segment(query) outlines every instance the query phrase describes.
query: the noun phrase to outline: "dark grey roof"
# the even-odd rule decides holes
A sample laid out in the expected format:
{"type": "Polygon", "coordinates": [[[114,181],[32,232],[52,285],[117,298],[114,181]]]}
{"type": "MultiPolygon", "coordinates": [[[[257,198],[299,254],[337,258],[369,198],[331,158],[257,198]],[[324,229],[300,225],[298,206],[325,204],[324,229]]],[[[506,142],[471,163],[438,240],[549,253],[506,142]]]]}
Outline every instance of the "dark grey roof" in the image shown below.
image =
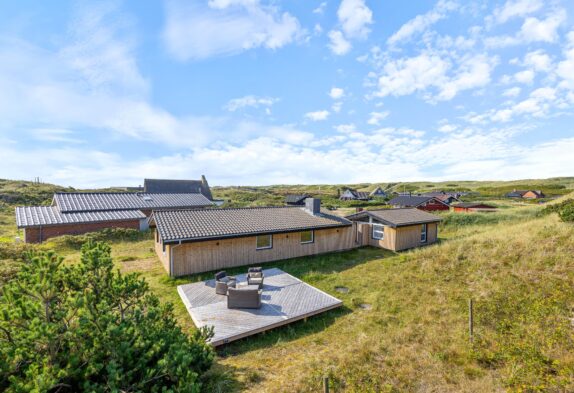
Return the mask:
{"type": "Polygon", "coordinates": [[[204,176],[202,176],[201,180],[186,180],[164,179],[144,179],[144,192],[149,193],[200,193],[210,200],[213,199],[208,183],[204,176]]]}
{"type": "Polygon", "coordinates": [[[211,206],[213,203],[200,193],[178,194],[122,193],[56,193],[53,200],[63,213],[74,212],[105,211],[118,210],[130,210],[176,208],[193,208],[211,206]]]}
{"type": "Polygon", "coordinates": [[[437,222],[441,221],[440,217],[424,211],[414,208],[401,208],[397,209],[385,209],[364,211],[345,217],[350,220],[357,220],[369,216],[375,219],[393,227],[404,226],[426,223],[437,222]]]}
{"type": "Polygon", "coordinates": [[[294,206],[286,206],[284,207],[270,207],[215,209],[175,210],[154,211],[149,220],[151,225],[155,225],[161,238],[165,242],[184,240],[192,241],[197,240],[244,236],[269,233],[276,233],[333,227],[350,226],[351,222],[343,218],[321,212],[317,215],[313,215],[303,208],[294,206]]]}
{"type": "Polygon", "coordinates": [[[495,206],[478,202],[464,202],[460,203],[454,204],[451,206],[456,207],[469,208],[476,207],[495,208],[497,208],[495,206]]]}
{"type": "Polygon", "coordinates": [[[285,203],[291,204],[302,203],[307,197],[308,199],[308,195],[299,195],[289,194],[285,196],[285,203]]]}
{"type": "Polygon", "coordinates": [[[67,224],[87,223],[126,220],[142,219],[147,217],[141,211],[137,210],[127,210],[96,212],[70,213],[61,213],[57,206],[30,206],[26,207],[16,207],[16,220],[18,228],[67,224]]]}
{"type": "Polygon", "coordinates": [[[389,201],[390,205],[406,207],[415,207],[420,205],[426,202],[431,199],[437,199],[429,196],[397,196],[389,201]]]}

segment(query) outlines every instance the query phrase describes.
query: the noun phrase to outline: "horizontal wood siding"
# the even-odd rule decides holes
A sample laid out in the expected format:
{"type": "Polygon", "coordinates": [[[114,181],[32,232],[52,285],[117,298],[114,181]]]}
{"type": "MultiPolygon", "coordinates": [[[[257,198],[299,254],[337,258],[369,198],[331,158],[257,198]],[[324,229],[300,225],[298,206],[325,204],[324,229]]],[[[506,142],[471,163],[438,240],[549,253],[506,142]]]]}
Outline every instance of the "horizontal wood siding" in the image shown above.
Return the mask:
{"type": "MultiPolygon", "coordinates": [[[[156,241],[154,242],[155,246],[155,249],[156,253],[167,273],[169,274],[170,266],[170,246],[166,244],[165,253],[163,251],[163,246],[161,242],[160,241],[156,241]]],[[[156,233],[154,233],[154,241],[155,239],[156,233]]],[[[155,229],[154,232],[156,231],[155,229]]]]}
{"type": "Polygon", "coordinates": [[[286,259],[297,257],[350,249],[356,247],[354,225],[340,228],[315,230],[313,243],[300,244],[300,232],[273,234],[273,248],[263,250],[256,250],[256,237],[252,236],[229,239],[185,243],[172,248],[174,276],[179,276],[222,269],[236,266],[255,265],[271,261],[286,259]]]}

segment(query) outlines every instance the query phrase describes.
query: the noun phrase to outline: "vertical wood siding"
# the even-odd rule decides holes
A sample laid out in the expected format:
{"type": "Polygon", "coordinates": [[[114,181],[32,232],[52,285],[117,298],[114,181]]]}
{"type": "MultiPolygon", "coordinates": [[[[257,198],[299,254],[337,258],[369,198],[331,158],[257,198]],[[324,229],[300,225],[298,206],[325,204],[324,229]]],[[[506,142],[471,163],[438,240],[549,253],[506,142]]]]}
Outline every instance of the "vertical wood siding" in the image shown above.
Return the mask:
{"type": "MultiPolygon", "coordinates": [[[[357,246],[355,240],[355,225],[333,229],[315,230],[313,243],[300,244],[300,232],[273,234],[273,248],[263,250],[256,250],[256,236],[227,239],[185,243],[170,250],[173,254],[173,276],[179,276],[222,269],[236,266],[255,265],[266,262],[304,256],[351,249],[357,246]]],[[[157,252],[161,252],[161,246],[157,252]]]]}

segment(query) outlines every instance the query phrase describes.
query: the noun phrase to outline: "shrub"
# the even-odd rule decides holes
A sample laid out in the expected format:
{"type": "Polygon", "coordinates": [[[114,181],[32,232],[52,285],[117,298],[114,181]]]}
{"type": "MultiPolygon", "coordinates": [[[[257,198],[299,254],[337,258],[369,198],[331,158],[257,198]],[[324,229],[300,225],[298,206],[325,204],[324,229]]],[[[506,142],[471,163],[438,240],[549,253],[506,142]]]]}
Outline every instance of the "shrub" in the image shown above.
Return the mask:
{"type": "Polygon", "coordinates": [[[562,207],[558,213],[562,221],[567,222],[574,222],[574,202],[573,202],[562,207]]]}
{"type": "Polygon", "coordinates": [[[147,392],[171,391],[200,392],[201,377],[211,366],[214,356],[213,350],[205,341],[213,332],[198,329],[189,337],[177,326],[171,304],[161,304],[156,296],[150,293],[146,281],[133,274],[124,275],[114,271],[110,248],[107,244],[88,242],[82,248],[80,265],[66,266],[61,263],[63,259],[52,252],[34,253],[13,280],[4,286],[0,294],[0,390],[8,392],[39,391],[78,392],[138,391],[147,392]]]}
{"type": "Polygon", "coordinates": [[[118,242],[123,241],[137,241],[151,238],[151,231],[140,231],[135,229],[125,228],[106,228],[97,232],[92,232],[80,235],[66,235],[55,238],[51,240],[54,244],[74,249],[80,249],[82,245],[90,241],[94,242],[97,241],[118,242]]]}

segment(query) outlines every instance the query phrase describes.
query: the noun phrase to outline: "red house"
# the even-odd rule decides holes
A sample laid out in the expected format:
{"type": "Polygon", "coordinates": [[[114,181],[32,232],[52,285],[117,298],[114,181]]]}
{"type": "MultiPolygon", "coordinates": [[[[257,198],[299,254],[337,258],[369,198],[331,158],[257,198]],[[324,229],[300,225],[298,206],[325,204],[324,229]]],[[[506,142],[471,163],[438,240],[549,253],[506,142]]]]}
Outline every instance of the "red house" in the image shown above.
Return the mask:
{"type": "Polygon", "coordinates": [[[403,196],[398,196],[389,201],[390,205],[396,208],[404,208],[415,207],[421,210],[430,211],[449,210],[449,205],[446,203],[435,197],[423,196],[413,196],[405,195],[403,196]]]}

